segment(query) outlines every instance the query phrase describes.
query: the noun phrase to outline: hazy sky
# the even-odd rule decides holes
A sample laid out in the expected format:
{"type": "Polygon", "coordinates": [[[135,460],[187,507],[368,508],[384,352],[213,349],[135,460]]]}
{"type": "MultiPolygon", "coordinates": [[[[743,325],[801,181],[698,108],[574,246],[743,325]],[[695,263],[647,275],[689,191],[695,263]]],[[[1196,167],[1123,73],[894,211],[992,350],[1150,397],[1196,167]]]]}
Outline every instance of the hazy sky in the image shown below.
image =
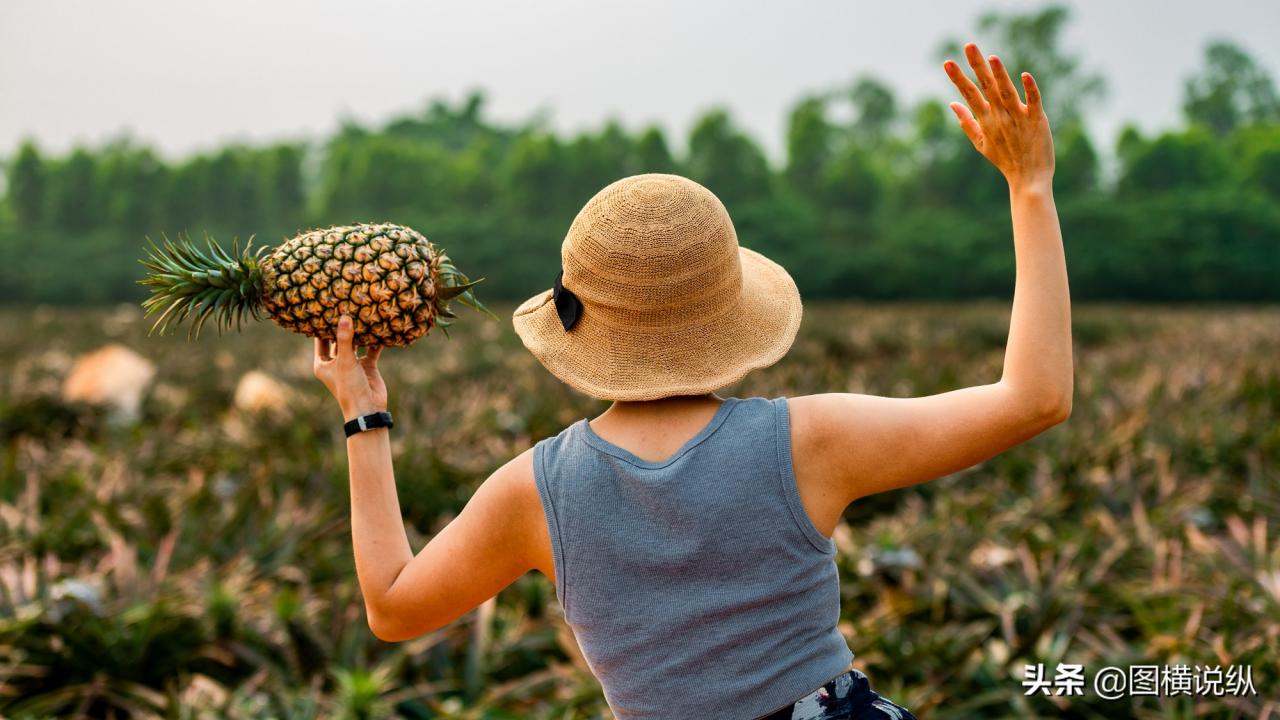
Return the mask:
{"type": "MultiPolygon", "coordinates": [[[[656,121],[674,133],[677,147],[697,113],[723,103],[777,157],[787,110],[802,93],[838,87],[865,72],[893,83],[904,103],[931,95],[955,98],[935,56],[939,42],[949,34],[967,38],[981,10],[1039,8],[1040,2],[755,2],[719,0],[715,2],[371,2],[231,0],[212,2],[0,0],[0,155],[9,155],[22,137],[34,137],[48,150],[61,152],[77,142],[98,142],[125,131],[173,156],[231,141],[316,137],[334,128],[342,115],[375,122],[422,108],[429,97],[459,98],[471,87],[487,91],[491,117],[516,121],[548,108],[556,126],[567,129],[595,127],[612,115],[632,127],[656,121]]],[[[1275,76],[1280,75],[1280,0],[1088,0],[1075,2],[1065,44],[1109,76],[1111,96],[1093,120],[1094,137],[1109,149],[1120,122],[1131,119],[1147,130],[1178,123],[1183,78],[1196,69],[1207,38],[1225,36],[1241,44],[1275,76]]]]}

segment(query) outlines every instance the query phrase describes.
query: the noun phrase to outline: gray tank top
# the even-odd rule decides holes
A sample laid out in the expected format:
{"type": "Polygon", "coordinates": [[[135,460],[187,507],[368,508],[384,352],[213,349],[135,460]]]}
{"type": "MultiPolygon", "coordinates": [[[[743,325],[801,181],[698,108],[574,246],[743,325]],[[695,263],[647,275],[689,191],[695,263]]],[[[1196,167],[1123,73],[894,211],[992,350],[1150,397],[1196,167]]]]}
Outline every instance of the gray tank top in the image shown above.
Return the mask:
{"type": "Polygon", "coordinates": [[[727,398],[707,425],[670,457],[659,462],[648,462],[598,436],[584,419],[534,446],[534,473],[551,538],[557,594],[568,624],[618,720],[637,718],[741,720],[758,717],[797,700],[844,671],[854,655],[837,627],[840,599],[835,544],[812,525],[800,500],[793,471],[786,398],[727,398]],[[731,703],[709,704],[708,698],[732,698],[731,703]]]}

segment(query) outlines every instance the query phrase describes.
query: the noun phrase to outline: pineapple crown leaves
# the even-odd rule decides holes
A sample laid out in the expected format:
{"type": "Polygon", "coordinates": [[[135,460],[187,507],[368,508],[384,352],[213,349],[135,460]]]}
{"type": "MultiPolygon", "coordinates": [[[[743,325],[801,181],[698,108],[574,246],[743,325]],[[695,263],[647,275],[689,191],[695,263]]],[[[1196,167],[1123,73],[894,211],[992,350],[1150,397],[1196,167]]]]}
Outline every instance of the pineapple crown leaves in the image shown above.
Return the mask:
{"type": "Polygon", "coordinates": [[[160,246],[148,238],[147,258],[139,261],[151,272],[138,283],[150,288],[152,295],[142,303],[148,317],[160,313],[149,332],[158,331],[162,335],[172,326],[192,317],[194,321],[188,332],[188,340],[197,337],[205,322],[213,317],[220,333],[234,324],[238,330],[246,313],[257,319],[263,291],[260,258],[267,248],[252,249],[253,237],[249,238],[242,251],[238,242],[234,240],[230,254],[206,234],[204,250],[181,234],[175,242],[163,236],[160,246]]]}
{"type": "Polygon", "coordinates": [[[448,328],[457,317],[449,308],[450,301],[455,300],[487,316],[491,319],[498,320],[497,316],[481,303],[476,297],[472,289],[485,279],[483,278],[472,280],[456,268],[451,259],[437,246],[428,242],[433,254],[438,256],[440,260],[438,279],[439,283],[435,298],[435,304],[437,309],[436,324],[448,337],[448,328]]]}

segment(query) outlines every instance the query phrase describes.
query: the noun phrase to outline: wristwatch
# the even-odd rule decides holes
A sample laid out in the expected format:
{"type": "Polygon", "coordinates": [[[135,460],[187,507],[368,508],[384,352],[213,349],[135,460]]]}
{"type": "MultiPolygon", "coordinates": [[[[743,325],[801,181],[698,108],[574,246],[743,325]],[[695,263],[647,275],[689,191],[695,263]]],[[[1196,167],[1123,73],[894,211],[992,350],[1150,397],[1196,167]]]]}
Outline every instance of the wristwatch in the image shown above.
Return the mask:
{"type": "Polygon", "coordinates": [[[385,411],[381,411],[358,417],[345,423],[344,428],[347,438],[359,433],[368,430],[385,427],[389,429],[394,426],[391,414],[385,411]]]}

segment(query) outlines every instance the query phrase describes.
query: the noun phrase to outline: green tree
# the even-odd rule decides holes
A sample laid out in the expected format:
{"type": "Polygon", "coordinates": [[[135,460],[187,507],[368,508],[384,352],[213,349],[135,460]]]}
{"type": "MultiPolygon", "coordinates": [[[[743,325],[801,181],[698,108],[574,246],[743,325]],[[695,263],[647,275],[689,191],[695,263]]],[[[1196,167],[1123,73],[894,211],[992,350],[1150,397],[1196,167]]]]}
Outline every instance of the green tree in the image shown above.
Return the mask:
{"type": "Polygon", "coordinates": [[[616,120],[607,123],[599,134],[582,133],[565,148],[566,179],[570,185],[566,190],[584,202],[604,186],[623,177],[639,173],[640,166],[637,162],[632,140],[623,127],[616,120]]]}
{"type": "Polygon", "coordinates": [[[1098,157],[1083,123],[1071,123],[1068,127],[1058,132],[1055,139],[1056,163],[1054,182],[1055,191],[1069,195],[1089,193],[1097,189],[1098,177],[1098,157]]]}
{"type": "Polygon", "coordinates": [[[826,211],[828,215],[844,217],[851,215],[869,218],[883,199],[884,183],[877,169],[874,156],[867,150],[858,145],[847,146],[831,160],[820,177],[819,196],[820,204],[826,211]]]}
{"type": "Polygon", "coordinates": [[[331,218],[348,213],[354,208],[354,199],[351,194],[351,175],[358,146],[363,138],[346,133],[340,133],[330,140],[325,149],[317,188],[313,202],[313,215],[322,218],[331,218]]]}
{"type": "Polygon", "coordinates": [[[1247,184],[1276,200],[1280,200],[1280,122],[1267,125],[1255,125],[1238,130],[1231,138],[1236,156],[1244,179],[1247,184]]]}
{"type": "Polygon", "coordinates": [[[30,228],[40,226],[45,219],[46,195],[46,169],[35,143],[26,140],[20,147],[16,156],[9,168],[8,177],[8,199],[15,219],[20,225],[30,228]]]}
{"type": "Polygon", "coordinates": [[[856,81],[849,94],[855,115],[851,129],[854,141],[870,145],[880,144],[889,135],[897,118],[897,109],[896,100],[891,87],[874,78],[864,77],[856,81]]]}
{"type": "Polygon", "coordinates": [[[127,136],[109,143],[95,153],[97,167],[94,193],[99,199],[95,204],[100,216],[96,218],[95,227],[104,226],[123,233],[149,233],[161,229],[164,186],[168,168],[152,150],[138,145],[127,136]]]}
{"type": "Polygon", "coordinates": [[[644,130],[636,142],[637,163],[641,172],[664,173],[678,173],[678,165],[671,152],[662,130],[654,125],[644,130]]]}
{"type": "Polygon", "coordinates": [[[429,103],[425,112],[418,116],[395,119],[387,125],[384,133],[415,140],[429,141],[454,151],[463,150],[481,137],[495,134],[495,129],[484,121],[485,96],[479,91],[472,91],[454,106],[443,100],[434,100],[429,103]]]}
{"type": "Polygon", "coordinates": [[[910,140],[918,160],[929,161],[948,152],[948,148],[954,148],[960,138],[955,126],[955,115],[940,101],[932,98],[919,103],[912,115],[912,124],[913,134],[910,140]]]}
{"type": "Polygon", "coordinates": [[[271,224],[291,228],[301,224],[306,201],[302,170],[303,146],[282,144],[265,150],[258,157],[259,166],[256,173],[261,207],[271,224]]]}
{"type": "Polygon", "coordinates": [[[693,179],[703,184],[719,196],[732,213],[735,207],[767,198],[771,194],[772,173],[764,154],[754,142],[734,126],[727,111],[720,109],[705,114],[696,122],[691,134],[688,170],[693,179]]]}
{"type": "Polygon", "coordinates": [[[55,170],[50,190],[52,198],[52,221],[63,229],[76,232],[90,230],[98,221],[95,192],[97,164],[94,157],[87,149],[81,147],[75,149],[68,159],[55,170]]]}
{"type": "Polygon", "coordinates": [[[357,212],[381,216],[411,207],[433,205],[444,189],[444,161],[447,154],[437,146],[391,135],[374,136],[359,144],[348,176],[348,191],[357,202],[357,212]]]}
{"type": "Polygon", "coordinates": [[[236,234],[250,234],[260,226],[259,220],[262,215],[255,192],[256,184],[251,176],[253,169],[253,160],[247,148],[232,146],[223,149],[212,156],[207,167],[204,181],[205,203],[204,210],[206,222],[220,228],[226,228],[236,234]]]}
{"type": "Polygon", "coordinates": [[[1131,124],[1126,124],[1121,130],[1115,143],[1115,155],[1122,164],[1127,166],[1133,163],[1146,146],[1147,142],[1138,128],[1131,124]]]}
{"type": "Polygon", "coordinates": [[[1205,128],[1193,127],[1181,132],[1167,132],[1139,148],[1131,148],[1131,153],[1121,170],[1119,189],[1125,195],[1160,193],[1182,190],[1196,190],[1230,185],[1234,179],[1233,168],[1226,150],[1205,128]]]}
{"type": "MultiPolygon", "coordinates": [[[[490,121],[481,93],[427,103],[424,109],[374,127],[347,120],[323,144],[230,145],[170,162],[127,139],[50,158],[25,142],[9,157],[0,223],[0,301],[104,302],[139,298],[137,256],[142,235],[207,232],[222,240],[254,233],[274,240],[306,227],[385,219],[415,226],[486,280],[489,296],[521,299],[547,286],[559,267],[558,247],[579,208],[608,182],[639,172],[678,172],[706,184],[725,202],[744,246],[758,249],[793,269],[806,294],[875,298],[1007,296],[1012,280],[1007,188],[998,171],[971,146],[946,105],[955,95],[900,106],[891,87],[875,77],[856,76],[850,84],[804,96],[789,110],[783,167],[773,168],[758,144],[721,108],[698,117],[685,142],[672,141],[656,126],[632,133],[617,121],[572,134],[557,133],[543,114],[517,124],[490,121]]],[[[1099,155],[1082,119],[1102,93],[1102,81],[1060,46],[1067,10],[1054,6],[1025,14],[986,13],[979,20],[984,51],[999,53],[1013,69],[1031,69],[1046,89],[1057,150],[1056,188],[1064,230],[1072,245],[1073,291],[1083,298],[1274,300],[1280,218],[1280,118],[1270,77],[1238,47],[1221,40],[1210,45],[1205,68],[1187,82],[1187,126],[1146,135],[1126,126],[1110,145],[1120,170],[1115,185],[1099,185],[1099,155]]]]}
{"type": "Polygon", "coordinates": [[[1207,45],[1202,72],[1186,80],[1183,109],[1190,121],[1205,127],[1220,137],[1225,137],[1242,125],[1280,122],[1280,100],[1271,77],[1247,52],[1229,41],[1217,40],[1207,45]]]}
{"type": "Polygon", "coordinates": [[[211,215],[207,204],[206,186],[208,181],[209,157],[204,155],[198,155],[174,167],[163,184],[162,201],[164,227],[171,233],[194,231],[206,222],[211,215]]]}
{"type": "Polygon", "coordinates": [[[812,199],[817,199],[824,174],[834,148],[836,129],[827,119],[826,99],[820,97],[808,97],[796,104],[790,114],[787,131],[787,155],[786,178],[791,186],[812,199]]]}
{"type": "Polygon", "coordinates": [[[530,131],[517,138],[500,171],[500,184],[505,202],[514,213],[536,220],[561,219],[569,218],[586,199],[572,194],[565,168],[563,143],[554,135],[540,131],[530,131]]]}

